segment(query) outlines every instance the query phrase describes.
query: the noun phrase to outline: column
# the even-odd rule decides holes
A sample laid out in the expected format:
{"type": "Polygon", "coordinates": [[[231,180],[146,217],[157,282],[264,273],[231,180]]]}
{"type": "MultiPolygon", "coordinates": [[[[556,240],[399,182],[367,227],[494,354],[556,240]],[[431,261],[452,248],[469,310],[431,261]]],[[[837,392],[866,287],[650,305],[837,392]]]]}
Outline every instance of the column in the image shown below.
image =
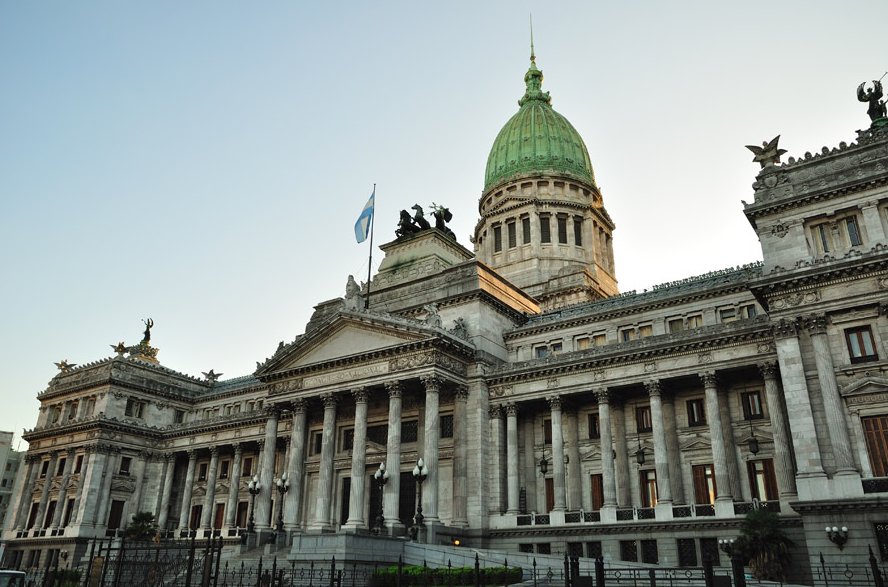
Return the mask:
{"type": "Polygon", "coordinates": [[[467,509],[468,505],[468,415],[467,411],[468,393],[468,387],[460,386],[455,390],[453,422],[454,423],[453,438],[454,451],[453,462],[452,495],[452,507],[451,526],[461,528],[468,527],[467,509]]]}
{"type": "Polygon", "coordinates": [[[832,445],[836,469],[836,475],[859,475],[854,463],[849,431],[845,415],[845,406],[839,391],[835,375],[835,370],[826,332],[827,323],[825,315],[809,316],[805,321],[805,326],[809,333],[814,351],[814,355],[829,432],[828,437],[832,445]]]}
{"type": "Polygon", "coordinates": [[[631,488],[629,478],[629,457],[626,436],[625,409],[623,403],[614,403],[610,406],[613,412],[612,416],[614,449],[616,453],[615,466],[615,482],[617,490],[617,506],[622,507],[627,507],[631,505],[631,488]]]}
{"type": "Polygon", "coordinates": [[[321,453],[315,512],[315,518],[310,529],[316,531],[325,531],[333,529],[330,520],[330,509],[333,478],[336,411],[336,398],[331,392],[320,396],[324,406],[324,412],[321,453]]]}
{"type": "Polygon", "coordinates": [[[505,473],[503,448],[504,426],[504,411],[502,406],[498,405],[489,406],[488,412],[490,425],[491,461],[489,469],[489,481],[492,485],[491,494],[490,513],[499,514],[505,511],[504,505],[505,473]]]}
{"type": "Polygon", "coordinates": [[[718,394],[719,402],[719,416],[721,420],[725,446],[728,473],[728,477],[731,484],[732,494],[735,500],[739,500],[742,495],[742,488],[740,480],[740,475],[737,456],[737,445],[731,420],[727,398],[722,394],[718,394]]]}
{"type": "Polygon", "coordinates": [[[52,529],[57,530],[61,524],[62,514],[67,506],[67,487],[69,482],[75,453],[74,449],[70,448],[66,450],[66,457],[62,480],[60,486],[59,495],[51,525],[52,529]]]}
{"type": "Polygon", "coordinates": [[[599,425],[603,491],[603,507],[617,507],[614,461],[613,437],[610,413],[610,396],[608,390],[604,389],[595,392],[598,402],[599,425]]]}
{"type": "Polygon", "coordinates": [[[218,466],[218,446],[210,446],[210,454],[211,458],[207,473],[206,490],[202,511],[200,523],[201,528],[210,530],[214,517],[215,493],[215,489],[218,466]]]}
{"type": "Polygon", "coordinates": [[[102,481],[94,523],[99,526],[103,526],[107,525],[108,512],[110,505],[110,493],[112,481],[115,474],[119,469],[119,461],[120,451],[119,447],[108,447],[109,453],[102,479],[102,481]]]}
{"type": "Polygon", "coordinates": [[[291,530],[298,530],[302,523],[300,512],[305,481],[305,458],[306,436],[306,402],[301,399],[293,401],[291,408],[293,420],[291,430],[289,460],[287,469],[290,480],[290,488],[285,497],[286,507],[284,513],[285,527],[291,530]]]}
{"type": "Polygon", "coordinates": [[[717,385],[717,380],[714,372],[706,372],[699,375],[704,385],[706,417],[710,430],[711,448],[713,456],[713,464],[717,494],[716,502],[732,502],[733,498],[731,485],[728,473],[726,452],[721,417],[719,411],[719,405],[717,385]]]}
{"type": "Polygon", "coordinates": [[[547,399],[550,406],[551,416],[552,438],[553,472],[554,502],[553,511],[562,512],[566,510],[565,481],[564,450],[564,443],[562,423],[562,406],[560,396],[552,396],[547,399]]]}
{"type": "Polygon", "coordinates": [[[878,207],[878,200],[871,200],[861,204],[861,212],[869,243],[864,243],[868,248],[878,243],[885,243],[886,237],[882,223],[878,207]]]}
{"type": "Polygon", "coordinates": [[[164,463],[163,470],[163,477],[161,491],[160,504],[157,519],[158,528],[162,531],[166,530],[169,510],[169,503],[171,498],[173,479],[173,475],[175,467],[175,453],[164,453],[163,458],[164,463]]]}
{"type": "Polygon", "coordinates": [[[23,529],[27,523],[27,518],[32,500],[31,499],[34,485],[39,468],[40,458],[33,454],[26,454],[24,459],[28,466],[24,481],[17,489],[16,506],[16,517],[13,524],[14,529],[19,530],[23,529]]]}
{"type": "Polygon", "coordinates": [[[537,425],[533,418],[524,418],[522,426],[522,432],[520,436],[523,440],[524,458],[520,468],[520,473],[521,487],[525,489],[526,511],[539,511],[536,493],[536,477],[538,473],[538,461],[536,457],[534,448],[537,425]]]}
{"type": "Polygon", "coordinates": [[[133,497],[127,505],[127,513],[122,522],[125,526],[133,515],[141,511],[141,498],[145,481],[148,464],[151,458],[151,453],[144,451],[140,451],[137,456],[134,469],[132,473],[135,487],[133,497]]]}
{"type": "Polygon", "coordinates": [[[400,518],[399,502],[400,490],[401,446],[402,398],[402,384],[398,381],[384,383],[389,399],[386,467],[390,475],[384,494],[384,514],[386,526],[390,528],[404,528],[400,518]]]}
{"type": "Polygon", "coordinates": [[[663,420],[663,415],[660,382],[655,380],[644,383],[649,396],[653,433],[654,455],[657,483],[657,505],[672,505],[671,485],[666,440],[666,433],[663,420]]]}
{"type": "Polygon", "coordinates": [[[819,479],[811,484],[805,482],[804,487],[797,483],[800,498],[822,497],[818,493],[819,480],[825,478],[806,378],[798,336],[798,327],[795,320],[782,319],[774,325],[773,330],[789,425],[792,435],[795,460],[798,470],[797,479],[819,479]]]}
{"type": "Polygon", "coordinates": [[[89,457],[85,472],[81,472],[81,481],[76,509],[77,513],[77,521],[82,525],[92,525],[100,493],[99,492],[107,461],[107,457],[104,446],[90,445],[85,448],[89,457]]]}
{"type": "Polygon", "coordinates": [[[506,514],[519,514],[519,481],[518,468],[519,464],[518,447],[518,411],[517,407],[513,402],[505,405],[506,417],[506,421],[507,487],[507,507],[506,514]]]}
{"type": "Polygon", "coordinates": [[[35,526],[42,529],[49,524],[44,523],[44,517],[49,499],[52,478],[54,477],[58,458],[58,451],[52,452],[43,486],[35,521],[35,526]]]}
{"type": "Polygon", "coordinates": [[[435,376],[427,376],[422,378],[426,393],[425,410],[425,419],[423,457],[429,473],[423,488],[423,509],[426,523],[435,524],[439,522],[438,511],[439,488],[438,483],[439,476],[438,461],[440,427],[439,420],[439,394],[443,381],[435,376]]]}
{"type": "Polygon", "coordinates": [[[797,498],[791,444],[777,382],[777,365],[773,362],[766,362],[758,365],[764,381],[764,391],[769,414],[774,446],[774,455],[775,475],[781,499],[788,501],[797,498]]]}
{"type": "Polygon", "coordinates": [[[279,414],[279,407],[271,406],[266,409],[267,418],[260,467],[258,474],[262,490],[256,497],[254,516],[254,523],[257,530],[266,530],[270,529],[271,505],[273,495],[276,490],[274,484],[274,468],[277,440],[277,430],[279,414]]]}
{"type": "Polygon", "coordinates": [[[570,410],[567,414],[567,425],[568,441],[567,452],[568,458],[567,471],[568,505],[571,510],[578,510],[582,509],[582,491],[581,464],[579,446],[578,413],[574,410],[570,410]]]}
{"type": "Polygon", "coordinates": [[[237,508],[239,501],[240,482],[242,463],[242,445],[239,443],[233,443],[234,452],[229,479],[229,489],[225,515],[225,526],[228,528],[234,528],[236,524],[236,518],[237,508]]]}
{"type": "Polygon", "coordinates": [[[196,453],[193,449],[187,451],[188,457],[188,465],[182,494],[179,524],[180,531],[189,529],[189,520],[196,464],[196,453]]]}
{"type": "Polygon", "coordinates": [[[366,476],[366,439],[367,427],[368,393],[365,388],[359,388],[351,391],[355,401],[355,413],[351,471],[349,511],[346,527],[355,529],[368,527],[363,517],[364,513],[366,476]]]}
{"type": "Polygon", "coordinates": [[[670,468],[670,478],[672,482],[671,488],[674,503],[687,503],[684,496],[684,491],[679,444],[676,422],[675,404],[674,398],[670,397],[663,402],[664,424],[666,430],[667,458],[670,468]]]}

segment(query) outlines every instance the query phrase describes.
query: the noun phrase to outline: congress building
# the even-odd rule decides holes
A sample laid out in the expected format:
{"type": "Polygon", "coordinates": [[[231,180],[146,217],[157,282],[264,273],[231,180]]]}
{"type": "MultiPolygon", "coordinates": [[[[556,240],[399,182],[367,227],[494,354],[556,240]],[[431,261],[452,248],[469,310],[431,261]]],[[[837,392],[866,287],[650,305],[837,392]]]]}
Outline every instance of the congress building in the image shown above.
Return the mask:
{"type": "MultiPolygon", "coordinates": [[[[542,74],[532,58],[517,112],[506,122],[490,149],[471,247],[457,241],[446,226],[447,210],[402,212],[397,238],[380,246],[385,256],[368,290],[349,279],[344,296],[319,302],[303,332],[258,363],[254,373],[230,379],[181,373],[162,366],[147,321],[142,343],[118,346],[114,356],[75,366],[63,362],[43,392],[35,425],[23,435],[30,444],[3,533],[7,564],[24,568],[86,557],[88,538],[117,535],[138,511],[153,513],[164,536],[207,535],[214,529],[235,543],[252,521],[254,536],[283,535],[290,544],[313,534],[370,534],[384,513],[382,534],[410,540],[419,504],[425,527],[413,539],[518,552],[575,554],[666,565],[698,565],[704,556],[721,557],[717,540],[737,535],[745,514],[760,507],[777,513],[800,567],[814,565],[822,551],[835,560],[865,561],[868,547],[888,558],[888,123],[882,111],[848,122],[849,129],[871,122],[853,141],[781,161],[776,141],[757,150],[758,172],[744,212],[762,246],[762,261],[663,284],[642,293],[619,293],[612,241],[615,222],[608,213],[584,141],[542,88],[542,74]],[[381,490],[373,477],[382,462],[390,477],[381,490]],[[274,488],[286,472],[289,491],[274,488]]],[[[396,219],[378,219],[380,226],[395,227],[396,219]]]]}

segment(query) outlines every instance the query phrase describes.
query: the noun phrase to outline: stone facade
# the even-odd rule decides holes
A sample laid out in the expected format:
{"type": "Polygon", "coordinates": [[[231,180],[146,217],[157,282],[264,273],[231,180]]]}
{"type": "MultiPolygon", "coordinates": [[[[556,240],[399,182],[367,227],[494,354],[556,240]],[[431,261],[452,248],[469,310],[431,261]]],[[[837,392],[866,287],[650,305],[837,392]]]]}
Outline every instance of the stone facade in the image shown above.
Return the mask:
{"type": "Polygon", "coordinates": [[[886,131],[866,130],[856,143],[761,169],[745,213],[762,244],[763,261],[661,285],[641,293],[617,294],[610,235],[613,228],[594,183],[532,170],[494,185],[482,195],[474,253],[433,228],[384,244],[385,259],[374,277],[367,311],[360,293],[319,303],[304,332],[259,363],[253,374],[227,380],[193,377],[164,368],[150,344],[118,349],[117,356],[74,368],[64,365],[39,397],[41,404],[7,527],[7,562],[15,566],[46,564],[63,549],[73,560],[85,554],[84,537],[115,535],[139,510],[153,513],[164,532],[179,536],[191,529],[236,538],[253,519],[259,537],[269,535],[280,519],[285,536],[330,532],[365,533],[374,528],[382,506],[384,532],[403,536],[411,525],[421,492],[427,540],[541,553],[571,553],[673,565],[698,564],[704,556],[719,557],[717,539],[735,536],[745,513],[760,506],[776,512],[796,545],[797,573],[804,577],[823,551],[834,561],[862,561],[870,544],[888,556],[888,139],[886,131]],[[570,209],[581,241],[546,255],[536,226],[546,206],[570,209]],[[520,226],[523,212],[533,217],[527,243],[508,237],[510,217],[520,226]],[[824,526],[847,526],[849,539],[841,551],[827,539],[824,526]],[[429,470],[420,492],[411,471],[421,456],[429,470]],[[390,475],[381,497],[372,476],[383,461],[390,475]],[[278,493],[274,481],[287,472],[290,491],[278,493]],[[253,478],[261,488],[253,503],[247,484],[253,478]],[[494,250],[493,227],[507,230],[494,250]]]}

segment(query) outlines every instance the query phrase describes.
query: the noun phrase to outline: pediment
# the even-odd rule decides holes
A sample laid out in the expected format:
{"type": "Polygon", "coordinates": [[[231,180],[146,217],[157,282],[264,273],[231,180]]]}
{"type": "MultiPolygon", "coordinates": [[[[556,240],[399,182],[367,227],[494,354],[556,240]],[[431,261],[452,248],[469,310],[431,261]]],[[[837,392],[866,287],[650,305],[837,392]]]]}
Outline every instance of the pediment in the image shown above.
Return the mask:
{"type": "Polygon", "coordinates": [[[513,207],[513,206],[526,204],[532,201],[532,198],[511,195],[504,198],[492,206],[488,214],[494,213],[502,209],[513,207]]]}
{"type": "Polygon", "coordinates": [[[288,371],[311,365],[315,365],[344,358],[369,354],[432,338],[439,334],[430,328],[414,321],[387,316],[346,312],[342,312],[322,327],[302,337],[257,371],[258,376],[288,371]]]}
{"type": "Polygon", "coordinates": [[[687,450],[711,450],[712,447],[710,439],[701,437],[694,437],[680,442],[680,450],[684,451],[687,450]]]}
{"type": "Polygon", "coordinates": [[[876,394],[888,392],[888,377],[872,376],[865,376],[855,380],[842,387],[840,391],[842,396],[852,396],[876,394]]]}

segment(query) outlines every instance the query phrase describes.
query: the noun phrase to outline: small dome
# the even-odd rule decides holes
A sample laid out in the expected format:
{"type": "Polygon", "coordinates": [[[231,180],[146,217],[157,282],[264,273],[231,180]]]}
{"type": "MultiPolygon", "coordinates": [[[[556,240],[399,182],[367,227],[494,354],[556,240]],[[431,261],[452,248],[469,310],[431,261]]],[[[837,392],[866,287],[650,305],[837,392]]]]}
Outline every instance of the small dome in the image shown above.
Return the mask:
{"type": "Polygon", "coordinates": [[[485,177],[485,192],[503,182],[544,173],[554,174],[581,181],[595,186],[594,173],[587,149],[579,134],[566,118],[552,109],[549,93],[541,90],[543,78],[542,72],[536,67],[535,58],[532,53],[530,68],[525,76],[526,92],[519,102],[520,109],[503,127],[493,144],[488,158],[485,177]]]}

